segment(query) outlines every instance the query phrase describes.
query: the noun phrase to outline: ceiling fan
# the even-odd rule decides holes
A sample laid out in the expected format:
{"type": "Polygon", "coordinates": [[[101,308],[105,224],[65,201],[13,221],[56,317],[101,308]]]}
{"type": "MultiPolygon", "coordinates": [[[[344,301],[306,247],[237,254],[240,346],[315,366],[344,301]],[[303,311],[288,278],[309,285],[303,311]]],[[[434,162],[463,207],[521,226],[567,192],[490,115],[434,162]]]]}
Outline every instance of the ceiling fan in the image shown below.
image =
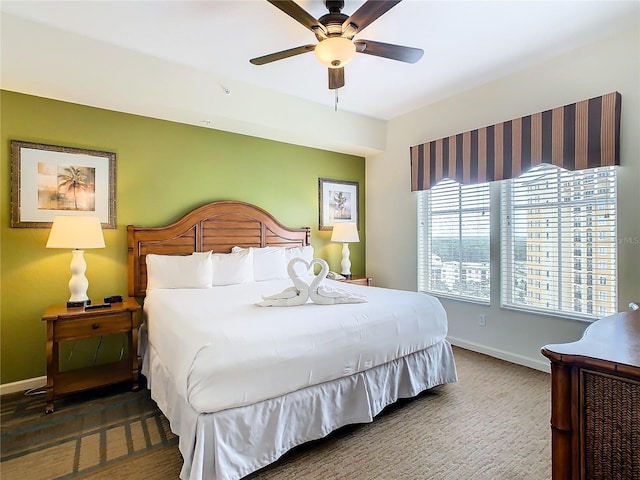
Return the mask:
{"type": "Polygon", "coordinates": [[[322,64],[328,67],[328,81],[329,89],[337,89],[345,85],[344,67],[357,52],[414,64],[424,55],[422,49],[361,39],[353,40],[356,35],[360,33],[369,25],[400,2],[402,0],[368,0],[351,16],[341,13],[345,2],[341,0],[325,0],[325,5],[330,12],[316,19],[292,0],[266,0],[313,32],[319,43],[315,45],[309,44],[251,59],[250,62],[255,65],[262,65],[304,53],[314,51],[317,58],[322,64]]]}

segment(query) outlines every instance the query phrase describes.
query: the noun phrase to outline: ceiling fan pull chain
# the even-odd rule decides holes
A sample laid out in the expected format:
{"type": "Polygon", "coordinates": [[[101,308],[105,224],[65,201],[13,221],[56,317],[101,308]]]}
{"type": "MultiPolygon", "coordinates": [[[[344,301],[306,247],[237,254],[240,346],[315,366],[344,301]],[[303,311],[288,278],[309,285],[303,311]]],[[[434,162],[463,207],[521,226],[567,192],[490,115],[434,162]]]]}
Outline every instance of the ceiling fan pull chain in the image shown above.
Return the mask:
{"type": "Polygon", "coordinates": [[[335,96],[334,111],[337,111],[338,99],[338,90],[340,89],[335,89],[335,96]]]}

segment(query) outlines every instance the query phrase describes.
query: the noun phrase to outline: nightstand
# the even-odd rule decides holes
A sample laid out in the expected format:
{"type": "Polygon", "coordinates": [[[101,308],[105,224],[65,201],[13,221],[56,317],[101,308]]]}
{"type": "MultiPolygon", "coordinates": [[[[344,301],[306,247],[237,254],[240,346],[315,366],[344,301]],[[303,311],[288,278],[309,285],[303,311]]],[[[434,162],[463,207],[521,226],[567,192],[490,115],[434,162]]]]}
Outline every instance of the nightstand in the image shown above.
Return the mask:
{"type": "Polygon", "coordinates": [[[139,364],[137,352],[138,330],[141,318],[140,311],[141,307],[134,298],[124,298],[123,303],[113,303],[111,307],[98,309],[68,308],[64,305],[52,306],[45,311],[41,321],[47,321],[47,333],[46,356],[47,362],[46,413],[53,413],[55,399],[61,396],[94,388],[131,380],[133,390],[138,390],[139,364]],[[115,334],[125,334],[128,342],[128,355],[117,362],[61,372],[59,370],[59,344],[63,342],[106,336],[115,334]]]}
{"type": "Polygon", "coordinates": [[[344,282],[366,286],[371,286],[372,281],[372,277],[353,275],[352,274],[351,278],[346,280],[341,280],[344,281],[344,282]]]}

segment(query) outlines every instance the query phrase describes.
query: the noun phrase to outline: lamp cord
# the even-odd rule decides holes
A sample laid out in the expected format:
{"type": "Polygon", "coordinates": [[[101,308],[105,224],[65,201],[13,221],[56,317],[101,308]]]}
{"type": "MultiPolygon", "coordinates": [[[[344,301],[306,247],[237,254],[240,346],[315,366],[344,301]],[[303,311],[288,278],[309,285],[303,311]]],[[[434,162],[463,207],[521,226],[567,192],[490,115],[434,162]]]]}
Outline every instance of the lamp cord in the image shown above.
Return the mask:
{"type": "Polygon", "coordinates": [[[125,342],[127,338],[126,334],[122,333],[122,341],[119,360],[123,360],[122,359],[124,355],[125,346],[125,342]]]}
{"type": "MultiPolygon", "coordinates": [[[[93,365],[97,364],[96,363],[97,357],[102,344],[103,338],[101,335],[99,338],[98,344],[95,351],[93,361],[93,365]]],[[[122,360],[124,353],[125,348],[126,334],[122,333],[121,335],[122,339],[122,342],[120,351],[119,360],[122,360]]]]}
{"type": "Polygon", "coordinates": [[[42,394],[46,393],[46,385],[42,385],[44,386],[34,387],[29,389],[24,392],[24,396],[33,396],[42,394]]]}
{"type": "Polygon", "coordinates": [[[92,366],[93,365],[95,365],[100,348],[102,344],[103,338],[103,336],[100,336],[98,342],[94,355],[93,362],[92,366]]]}

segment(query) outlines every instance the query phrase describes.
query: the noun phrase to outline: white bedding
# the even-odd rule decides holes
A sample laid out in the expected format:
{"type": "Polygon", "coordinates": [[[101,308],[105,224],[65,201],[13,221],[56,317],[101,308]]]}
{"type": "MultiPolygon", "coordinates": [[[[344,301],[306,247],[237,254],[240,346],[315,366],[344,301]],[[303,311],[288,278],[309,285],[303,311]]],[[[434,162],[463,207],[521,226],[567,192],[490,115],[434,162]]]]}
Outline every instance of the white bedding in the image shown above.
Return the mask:
{"type": "Polygon", "coordinates": [[[214,412],[249,405],[304,388],[364,371],[424,349],[445,339],[447,332],[447,322],[444,310],[437,298],[423,294],[327,281],[330,285],[367,296],[368,303],[341,305],[319,305],[311,303],[296,307],[259,307],[254,304],[264,295],[276,293],[291,285],[290,280],[274,280],[200,289],[169,289],[148,291],[144,306],[150,343],[175,383],[176,392],[198,413],[214,412]]]}
{"type": "Polygon", "coordinates": [[[173,432],[179,436],[179,448],[184,461],[180,476],[181,480],[237,480],[273,462],[293,447],[325,436],[336,429],[349,424],[370,422],[387,406],[402,398],[410,398],[435,386],[458,381],[450,343],[444,340],[423,350],[365,371],[318,385],[307,387],[278,397],[242,407],[232,408],[212,413],[198,413],[175,391],[173,379],[152,346],[146,343],[146,329],[142,328],[140,341],[145,346],[142,370],[147,379],[152,397],[169,420],[173,432]]]}

